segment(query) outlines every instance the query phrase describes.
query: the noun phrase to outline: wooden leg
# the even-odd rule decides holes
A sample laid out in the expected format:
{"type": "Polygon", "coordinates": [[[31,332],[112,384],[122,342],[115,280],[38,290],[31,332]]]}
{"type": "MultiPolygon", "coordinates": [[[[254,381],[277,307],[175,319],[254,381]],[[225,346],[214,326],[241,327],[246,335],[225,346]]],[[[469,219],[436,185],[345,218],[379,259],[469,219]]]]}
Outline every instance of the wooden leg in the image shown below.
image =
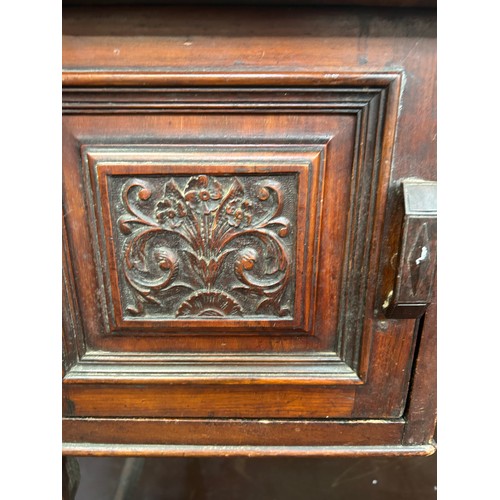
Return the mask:
{"type": "Polygon", "coordinates": [[[62,500],[74,500],[76,493],[80,480],[80,473],[78,461],[73,457],[68,456],[64,456],[62,460],[62,500]]]}
{"type": "Polygon", "coordinates": [[[141,457],[132,457],[126,459],[115,495],[113,500],[131,500],[136,498],[135,491],[143,469],[145,459],[141,457]]]}

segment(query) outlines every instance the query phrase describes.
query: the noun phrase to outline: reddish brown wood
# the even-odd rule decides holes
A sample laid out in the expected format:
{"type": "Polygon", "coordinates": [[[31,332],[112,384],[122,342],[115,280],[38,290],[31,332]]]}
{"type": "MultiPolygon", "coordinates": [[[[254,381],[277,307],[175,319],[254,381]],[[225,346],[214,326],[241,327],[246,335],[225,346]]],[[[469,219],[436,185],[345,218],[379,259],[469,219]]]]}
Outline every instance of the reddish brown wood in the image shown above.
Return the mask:
{"type": "Polygon", "coordinates": [[[250,384],[210,385],[193,383],[182,385],[148,385],[136,382],[134,385],[89,383],[79,384],[74,383],[65,385],[64,393],[72,408],[66,415],[108,417],[106,416],[191,417],[215,417],[250,418],[258,416],[264,418],[323,418],[346,417],[351,415],[354,399],[354,391],[351,387],[327,388],[320,386],[302,386],[291,378],[288,386],[254,386],[250,384]]]}
{"type": "MultiPolygon", "coordinates": [[[[182,332],[188,330],[204,333],[211,330],[223,335],[233,331],[311,332],[310,303],[314,291],[315,271],[312,265],[315,248],[318,180],[323,168],[324,147],[292,146],[287,153],[284,147],[238,146],[238,152],[228,146],[214,147],[189,143],[183,146],[125,147],[86,148],[83,158],[90,172],[92,188],[101,195],[94,195],[103,208],[97,215],[105,229],[101,241],[114,242],[106,245],[111,278],[108,287],[111,291],[116,326],[109,325],[111,332],[141,331],[182,332]],[[266,258],[272,259],[265,276],[262,261],[266,258]],[[285,198],[290,191],[298,193],[296,199],[285,198]],[[145,266],[149,279],[140,278],[145,266]],[[310,216],[310,224],[306,228],[306,213],[310,216]],[[312,280],[304,280],[302,276],[312,276],[312,280]],[[146,256],[139,250],[147,248],[146,256]]],[[[103,247],[102,258],[106,261],[106,252],[103,247]]]]}
{"type": "MultiPolygon", "coordinates": [[[[81,115],[82,101],[68,100],[65,121],[69,144],[77,140],[65,171],[67,219],[78,231],[74,245],[80,249],[93,240],[93,260],[74,260],[79,272],[87,278],[78,282],[79,295],[89,298],[83,305],[87,351],[81,362],[66,378],[67,383],[85,382],[81,389],[67,388],[76,415],[90,413],[74,399],[82,397],[100,377],[93,355],[99,351],[100,363],[111,363],[106,371],[125,382],[137,384],[137,394],[143,395],[142,383],[161,383],[162,375],[142,353],[167,353],[163,361],[169,365],[208,363],[206,353],[224,369],[222,373],[208,367],[206,378],[213,384],[277,381],[290,386],[287,393],[291,399],[301,398],[304,379],[321,385],[363,383],[356,375],[363,336],[369,342],[370,330],[363,328],[367,278],[377,259],[377,244],[383,221],[384,198],[390,171],[381,169],[377,154],[390,158],[400,86],[400,74],[392,72],[385,74],[368,74],[362,84],[383,85],[368,92],[349,74],[343,75],[341,87],[327,75],[323,80],[332,90],[317,89],[313,86],[289,90],[233,91],[219,87],[207,92],[182,91],[163,91],[161,115],[81,115]],[[153,188],[145,188],[148,175],[168,181],[170,173],[192,176],[195,171],[213,175],[269,175],[258,182],[276,183],[283,173],[298,171],[296,202],[298,209],[294,230],[296,252],[292,263],[296,278],[292,278],[296,307],[290,319],[276,314],[243,321],[230,316],[221,320],[172,318],[174,312],[151,319],[136,309],[153,295],[130,296],[130,278],[124,279],[124,265],[121,219],[132,216],[138,222],[141,201],[146,208],[153,188]],[[267,363],[266,374],[248,373],[222,352],[255,352],[253,363],[262,361],[262,354],[285,353],[277,364],[267,363]],[[115,177],[122,183],[142,183],[144,196],[136,189],[134,200],[129,201],[129,191],[117,191],[109,181],[115,177]],[[294,369],[295,361],[287,353],[309,351],[309,362],[294,369]],[[140,128],[142,147],[123,142],[140,128]],[[120,203],[122,212],[112,213],[110,205],[120,203]],[[124,300],[132,301],[132,312],[121,305],[124,300]],[[212,108],[225,115],[223,120],[210,113],[212,108]],[[81,206],[93,207],[85,215],[77,210],[81,206]],[[332,304],[318,300],[324,295],[332,297],[332,304]],[[96,302],[96,289],[105,291],[96,302]],[[306,241],[304,235],[306,213],[308,218],[306,241]],[[108,360],[102,357],[103,349],[109,352],[108,360]],[[178,355],[195,351],[197,356],[178,355]],[[130,203],[139,211],[134,216],[130,203]],[[264,144],[261,130],[267,130],[264,144]],[[322,202],[328,192],[329,204],[322,202]],[[234,115],[234,106],[243,113],[234,115]]],[[[214,416],[259,416],[262,409],[259,399],[249,396],[242,414],[227,413],[234,410],[235,388],[220,389],[217,397],[221,402],[212,409],[214,416]]],[[[329,390],[331,410],[316,398],[308,411],[317,416],[351,416],[351,406],[343,402],[343,387],[329,390]]],[[[193,384],[184,395],[200,405],[192,414],[199,416],[206,410],[206,387],[199,385],[199,371],[190,377],[185,368],[177,380],[184,386],[193,384]]],[[[154,102],[141,100],[127,91],[106,96],[107,107],[111,98],[118,96],[112,112],[131,109],[158,110],[154,102]]],[[[404,407],[402,397],[382,413],[366,401],[358,417],[401,415],[404,407]]],[[[361,396],[368,399],[387,390],[383,380],[380,385],[370,386],[361,396]]],[[[134,415],[159,415],[152,405],[135,406],[134,415]]],[[[181,397],[177,408],[169,406],[171,416],[186,415],[181,397]]],[[[122,409],[111,403],[107,415],[122,415],[122,409]]],[[[160,246],[148,251],[170,251],[166,239],[160,246]]],[[[150,216],[149,223],[133,222],[150,228],[156,223],[150,216]]],[[[284,415],[278,408],[266,416],[284,415]]],[[[404,360],[410,363],[409,350],[404,350],[404,360]]],[[[175,371],[171,371],[167,382],[175,381],[175,371]]],[[[136,229],[135,242],[145,234],[136,229]]],[[[282,86],[288,85],[287,76],[281,75],[282,86]]],[[[396,342],[405,342],[405,335],[397,335],[396,342]]],[[[153,226],[154,231],[164,230],[165,225],[153,226]]],[[[244,251],[259,251],[259,245],[244,251]]],[[[392,376],[400,378],[402,374],[393,371],[392,376]]],[[[219,288],[229,287],[219,280],[219,288]]]]}
{"type": "Polygon", "coordinates": [[[62,222],[63,248],[63,271],[62,276],[63,308],[62,312],[63,328],[62,344],[63,348],[63,377],[66,375],[68,370],[76,364],[79,356],[78,351],[82,352],[84,350],[82,345],[78,346],[78,341],[83,342],[83,335],[81,331],[81,321],[77,304],[73,271],[73,267],[70,258],[68,243],[67,226],[63,218],[62,222]]]}
{"type": "Polygon", "coordinates": [[[63,423],[63,438],[65,442],[88,442],[106,444],[149,444],[194,445],[249,446],[254,445],[277,446],[356,446],[395,444],[400,443],[404,424],[402,419],[389,420],[357,421],[340,420],[335,421],[317,420],[282,420],[190,419],[156,419],[64,418],[63,423]]]}
{"type": "Polygon", "coordinates": [[[422,319],[422,325],[417,354],[409,402],[406,412],[406,423],[403,441],[405,444],[424,443],[430,442],[434,439],[437,413],[437,311],[436,294],[422,319]]]}
{"type": "MultiPolygon", "coordinates": [[[[402,38],[416,36],[435,36],[435,10],[365,9],[353,9],[338,7],[309,8],[305,6],[298,8],[284,6],[261,8],[241,5],[237,7],[197,6],[195,15],[192,7],[172,6],[166,8],[161,6],[133,7],[68,7],[63,9],[63,34],[69,36],[137,36],[206,37],[273,37],[274,46],[281,44],[279,37],[323,37],[342,36],[375,38],[384,35],[389,38],[402,38]],[[360,26],[365,21],[366,26],[360,26]]],[[[179,49],[192,51],[194,47],[187,45],[179,49]]],[[[228,53],[223,53],[213,57],[226,58],[228,53]]],[[[115,53],[115,63],[118,55],[122,58],[128,55],[115,53]]],[[[224,43],[224,40],[212,40],[212,43],[224,43]]],[[[148,60],[143,60],[141,66],[149,65],[148,60]]],[[[283,45],[288,44],[292,40],[283,40],[283,45]]],[[[275,60],[276,65],[282,64],[280,60],[275,60]]],[[[358,47],[363,52],[367,47],[358,47]]],[[[403,2],[412,0],[392,0],[403,2]]],[[[338,40],[343,44],[349,41],[338,40]]],[[[95,59],[94,64],[98,65],[99,61],[95,59]]],[[[374,2],[383,0],[364,0],[374,2]]],[[[248,47],[250,54],[253,47],[248,47]]],[[[290,0],[280,0],[284,3],[290,0]]]]}
{"type": "Polygon", "coordinates": [[[401,192],[403,199],[401,205],[404,210],[399,247],[395,251],[388,264],[389,275],[393,278],[386,283],[389,285],[384,294],[386,298],[382,307],[386,317],[397,318],[417,318],[424,313],[432,298],[434,278],[437,258],[436,249],[437,227],[437,191],[435,182],[415,180],[402,181],[401,192]]]}
{"type": "MultiPolygon", "coordinates": [[[[423,368],[434,347],[422,339],[414,373],[416,321],[387,319],[382,315],[382,292],[392,242],[399,240],[401,227],[390,223],[397,210],[397,188],[406,177],[435,179],[435,26],[434,13],[335,9],[288,9],[278,25],[270,22],[269,11],[204,9],[195,22],[189,9],[176,8],[133,10],[67,10],[64,15],[63,64],[63,198],[67,235],[66,336],[71,357],[64,380],[65,414],[76,444],[90,439],[83,417],[103,417],[99,441],[80,448],[103,453],[100,443],[117,453],[201,453],[187,424],[180,425],[178,436],[158,443],[160,428],[142,418],[128,425],[132,436],[144,430],[146,443],[124,440],[113,450],[116,435],[112,417],[156,417],[166,429],[181,417],[204,419],[200,429],[209,429],[217,417],[244,419],[223,430],[227,446],[238,445],[227,437],[253,427],[249,419],[269,419],[275,423],[261,440],[247,442],[245,453],[292,453],[303,445],[313,454],[306,441],[290,442],[286,449],[261,450],[267,439],[274,447],[287,442],[280,419],[328,419],[324,432],[314,439],[314,445],[347,446],[346,439],[325,433],[339,419],[362,419],[348,432],[356,446],[402,446],[401,422],[410,422],[407,444],[427,446],[432,421],[415,414],[408,393],[410,382],[422,405],[426,397],[419,387],[432,379],[423,368]],[[277,242],[273,250],[245,237],[231,249],[235,257],[222,257],[218,246],[213,259],[228,259],[216,269],[217,278],[186,276],[210,260],[201,243],[176,243],[167,219],[186,218],[197,186],[205,186],[215,214],[232,196],[249,228],[259,221],[243,202],[273,201],[287,230],[278,236],[279,224],[263,237],[277,242]],[[246,276],[285,283],[265,294],[261,285],[247,285],[268,304],[261,311],[253,295],[246,303],[233,287],[246,276]],[[182,273],[192,291],[168,295],[182,273]],[[281,255],[281,266],[266,274],[263,260],[281,255]],[[251,185],[276,186],[261,196],[251,185]],[[396,427],[374,424],[372,419],[389,419],[396,427]],[[230,191],[237,180],[241,186],[237,200],[230,191]],[[210,309],[209,303],[224,295],[225,301],[210,309]],[[141,245],[154,229],[155,240],[141,245]],[[199,256],[185,257],[190,247],[199,256]]],[[[204,237],[213,244],[218,215],[211,215],[204,237]]],[[[215,434],[207,433],[204,445],[220,445],[215,434]]]]}

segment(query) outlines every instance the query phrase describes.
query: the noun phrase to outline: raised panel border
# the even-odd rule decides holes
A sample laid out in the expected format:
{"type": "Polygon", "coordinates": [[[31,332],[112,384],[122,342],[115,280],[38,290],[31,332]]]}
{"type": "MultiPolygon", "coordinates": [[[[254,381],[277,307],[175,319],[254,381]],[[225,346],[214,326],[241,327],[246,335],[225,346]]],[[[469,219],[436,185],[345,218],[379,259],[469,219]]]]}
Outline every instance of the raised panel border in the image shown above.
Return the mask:
{"type": "MultiPolygon", "coordinates": [[[[403,72],[360,73],[214,74],[186,74],[135,72],[103,72],[65,71],[63,78],[64,83],[63,102],[64,113],[70,114],[187,112],[192,113],[271,112],[282,113],[348,113],[357,116],[357,128],[351,199],[367,201],[355,204],[349,215],[349,230],[343,276],[343,291],[339,308],[338,347],[335,353],[316,353],[304,357],[282,356],[269,365],[269,371],[251,377],[252,382],[258,382],[302,380],[317,384],[363,384],[369,361],[372,301],[366,299],[369,266],[378,260],[379,241],[367,245],[375,231],[380,232],[389,176],[403,76],[403,72]],[[361,273],[351,273],[351,269],[360,269],[361,273]],[[369,171],[369,177],[360,173],[369,171]]],[[[201,380],[194,372],[182,373],[173,365],[173,372],[165,378],[165,373],[152,367],[146,377],[138,368],[147,356],[96,352],[87,352],[66,376],[66,382],[72,383],[119,379],[123,382],[191,380],[201,380]]],[[[230,376],[220,378],[220,372],[206,373],[202,378],[229,383],[248,378],[249,374],[236,364],[231,356],[220,356],[230,376]]],[[[258,365],[263,355],[253,355],[249,361],[258,365]]],[[[178,360],[182,364],[189,360],[189,356],[178,360]]],[[[203,367],[205,362],[201,359],[198,367],[203,367]]]]}
{"type": "Polygon", "coordinates": [[[97,270],[104,289],[108,292],[107,300],[102,300],[102,307],[108,320],[105,325],[107,334],[160,334],[206,334],[212,332],[222,335],[233,334],[240,331],[244,334],[253,332],[309,334],[312,321],[316,275],[313,265],[319,258],[308,259],[309,254],[316,255],[319,241],[314,237],[317,220],[321,212],[321,204],[311,206],[311,200],[319,189],[324,167],[324,145],[293,145],[278,144],[266,147],[248,144],[224,144],[209,146],[195,143],[175,144],[121,146],[111,145],[82,145],[82,151],[85,187],[89,207],[93,207],[90,223],[98,237],[94,241],[95,260],[100,263],[97,270]],[[116,270],[118,266],[114,251],[109,242],[113,240],[110,230],[109,205],[107,191],[107,178],[116,175],[140,175],[185,174],[193,171],[195,164],[198,173],[208,174],[221,167],[224,174],[245,175],[264,173],[269,175],[289,173],[298,175],[298,199],[302,205],[297,214],[297,232],[295,268],[295,313],[292,319],[271,318],[267,319],[224,319],[220,326],[209,326],[215,321],[191,320],[160,320],[122,319],[123,314],[116,270]],[[244,166],[250,162],[256,165],[249,169],[244,166]],[[305,214],[310,216],[306,230],[305,214]],[[266,157],[266,153],[272,153],[272,161],[266,157]]]}

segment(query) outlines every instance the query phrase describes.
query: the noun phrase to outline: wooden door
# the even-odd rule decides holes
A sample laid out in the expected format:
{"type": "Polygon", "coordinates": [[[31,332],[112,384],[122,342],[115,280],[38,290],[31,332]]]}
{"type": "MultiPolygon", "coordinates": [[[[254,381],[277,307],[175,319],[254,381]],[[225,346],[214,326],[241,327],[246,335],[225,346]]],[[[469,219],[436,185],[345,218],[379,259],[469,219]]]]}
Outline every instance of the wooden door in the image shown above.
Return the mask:
{"type": "Polygon", "coordinates": [[[374,75],[342,75],[338,77],[299,75],[275,77],[273,89],[248,77],[245,88],[217,85],[206,88],[165,88],[152,93],[126,92],[89,94],[67,92],[64,122],[64,200],[69,274],[80,309],[79,360],[64,377],[69,414],[84,416],[253,417],[399,417],[403,412],[414,344],[413,332],[401,321],[393,326],[394,333],[373,346],[373,330],[389,327],[376,319],[375,300],[380,250],[401,81],[399,72],[374,75]]]}

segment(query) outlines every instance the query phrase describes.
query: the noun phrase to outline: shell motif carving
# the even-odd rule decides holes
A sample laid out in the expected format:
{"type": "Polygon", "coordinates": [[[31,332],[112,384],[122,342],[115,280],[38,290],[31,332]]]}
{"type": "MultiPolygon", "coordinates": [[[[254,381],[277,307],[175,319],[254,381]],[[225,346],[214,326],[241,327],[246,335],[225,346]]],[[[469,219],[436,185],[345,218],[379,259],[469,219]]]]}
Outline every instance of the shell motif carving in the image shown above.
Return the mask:
{"type": "Polygon", "coordinates": [[[119,235],[116,247],[121,274],[120,285],[125,302],[125,314],[132,316],[152,316],[157,318],[250,317],[254,316],[289,317],[293,311],[293,231],[292,222],[295,217],[295,200],[286,202],[285,197],[296,191],[296,177],[289,175],[270,179],[259,176],[237,177],[199,175],[190,177],[122,178],[116,190],[114,207],[119,217],[115,218],[119,235]],[[285,204],[288,208],[284,216],[285,204]]]}

